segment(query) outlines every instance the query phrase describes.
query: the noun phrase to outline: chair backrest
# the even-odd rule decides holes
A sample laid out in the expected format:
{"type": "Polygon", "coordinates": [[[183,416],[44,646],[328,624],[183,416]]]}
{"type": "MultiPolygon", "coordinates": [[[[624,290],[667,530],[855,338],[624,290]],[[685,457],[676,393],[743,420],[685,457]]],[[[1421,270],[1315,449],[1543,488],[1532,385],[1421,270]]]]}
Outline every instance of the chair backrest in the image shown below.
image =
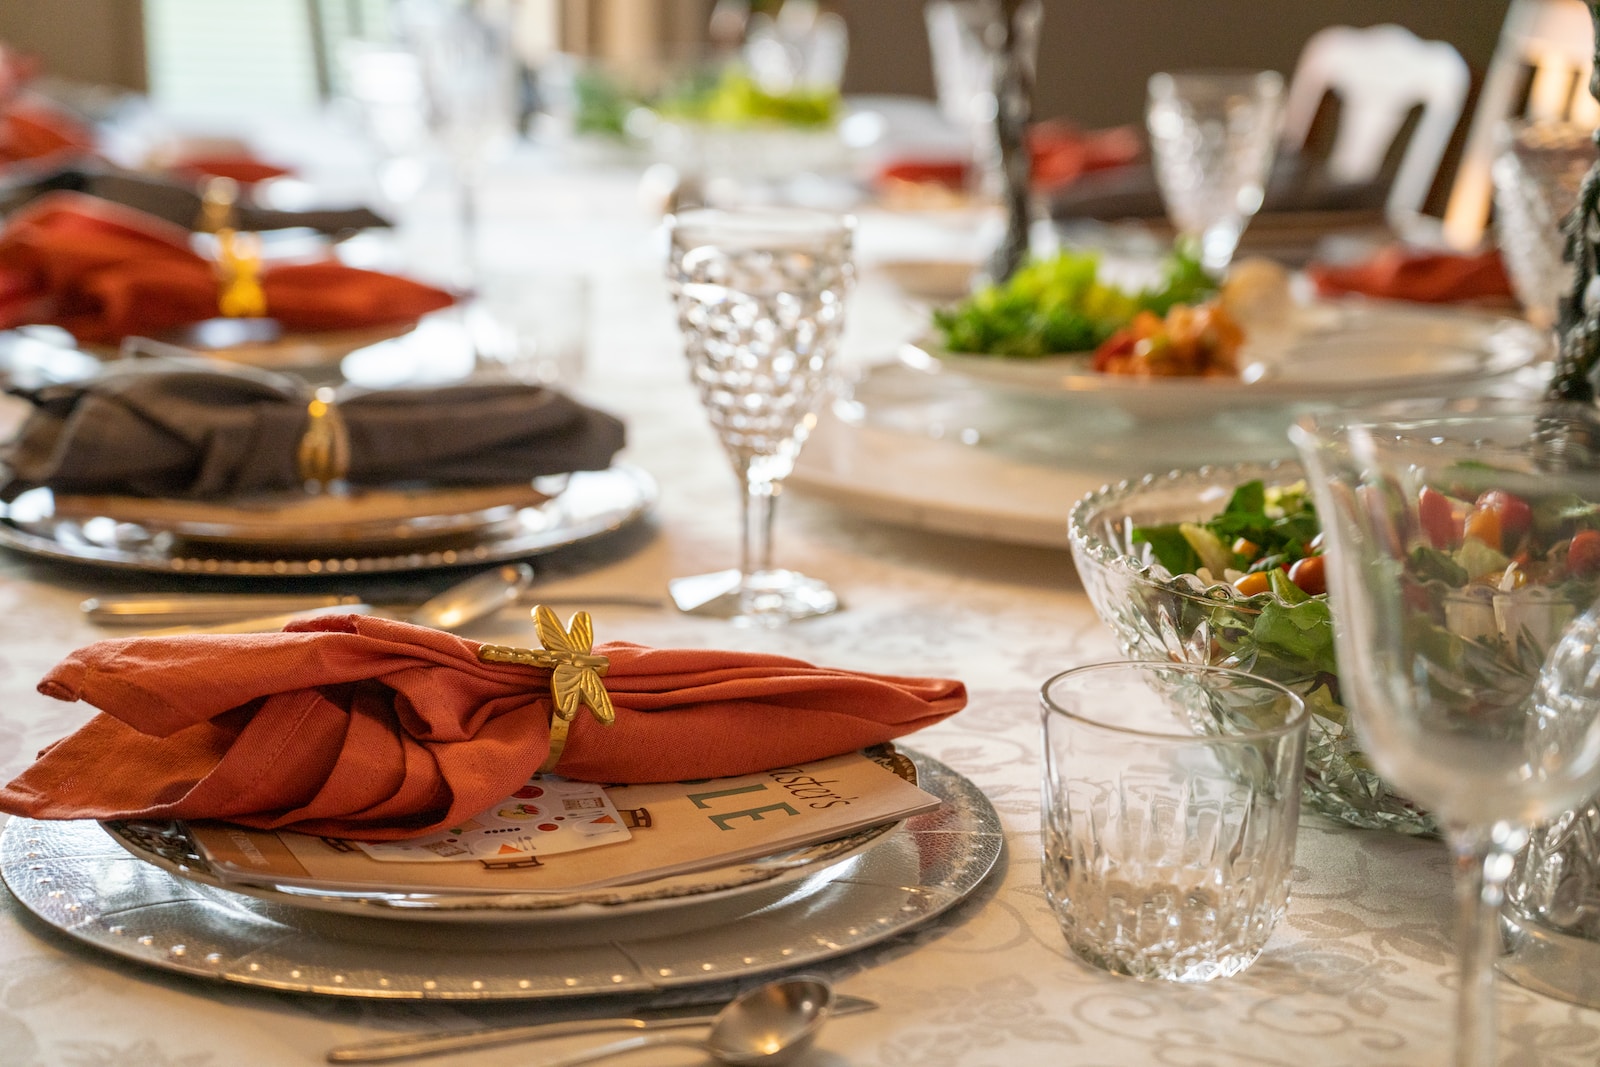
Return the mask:
{"type": "Polygon", "coordinates": [[[1340,101],[1339,122],[1327,163],[1330,176],[1343,182],[1365,182],[1378,177],[1389,151],[1412,111],[1421,106],[1420,118],[1406,146],[1385,203],[1389,223],[1402,231],[1420,214],[1465,104],[1470,82],[1468,66],[1453,46],[1441,41],[1425,41],[1400,26],[1387,24],[1365,28],[1330,26],[1313,35],[1300,54],[1285,105],[1284,144],[1293,149],[1303,148],[1323,98],[1330,93],[1340,101]]]}
{"type": "Polygon", "coordinates": [[[1589,93],[1588,84],[1594,49],[1593,27],[1583,0],[1512,0],[1480,92],[1445,216],[1444,237],[1457,248],[1473,248],[1482,238],[1489,213],[1492,194],[1491,172],[1497,144],[1497,130],[1505,120],[1520,117],[1543,120],[1565,120],[1591,129],[1600,123],[1600,106],[1589,93]],[[1525,106],[1519,93],[1525,83],[1529,86],[1525,106]]]}

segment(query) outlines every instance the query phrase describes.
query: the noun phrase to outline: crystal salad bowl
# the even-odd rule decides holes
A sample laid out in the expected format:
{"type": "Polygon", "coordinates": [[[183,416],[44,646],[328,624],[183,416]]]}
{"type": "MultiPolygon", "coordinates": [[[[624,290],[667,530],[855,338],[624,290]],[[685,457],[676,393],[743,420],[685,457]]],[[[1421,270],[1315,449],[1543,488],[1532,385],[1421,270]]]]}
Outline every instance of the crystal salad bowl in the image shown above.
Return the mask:
{"type": "Polygon", "coordinates": [[[1314,810],[1357,827],[1421,834],[1438,832],[1432,816],[1395,792],[1373,770],[1362,753],[1341,700],[1327,594],[1304,595],[1280,581],[1278,587],[1245,594],[1220,577],[1209,581],[1197,573],[1173,573],[1156,560],[1150,545],[1134,541],[1133,529],[1186,522],[1203,523],[1222,512],[1239,486],[1259,480],[1269,487],[1291,487],[1305,477],[1297,463],[1211,466],[1175,471],[1105,486],[1080,499],[1069,516],[1069,537],[1075,564],[1098,615],[1112,630],[1128,657],[1233,667],[1280,683],[1304,698],[1311,717],[1306,765],[1305,803],[1314,810]]]}

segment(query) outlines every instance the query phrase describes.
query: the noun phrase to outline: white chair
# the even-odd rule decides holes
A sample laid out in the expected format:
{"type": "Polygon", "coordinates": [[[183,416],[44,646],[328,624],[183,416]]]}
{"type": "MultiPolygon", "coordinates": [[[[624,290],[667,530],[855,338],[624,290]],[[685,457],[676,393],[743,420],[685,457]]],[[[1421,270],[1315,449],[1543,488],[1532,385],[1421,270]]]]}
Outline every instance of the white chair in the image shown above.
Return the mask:
{"type": "Polygon", "coordinates": [[[1339,123],[1326,165],[1330,178],[1343,183],[1369,182],[1379,176],[1386,158],[1411,112],[1420,106],[1421,115],[1407,143],[1385,201],[1385,219],[1398,234],[1415,230],[1446,150],[1463,111],[1471,79],[1467,65],[1455,48],[1445,42],[1425,41],[1400,26],[1387,24],[1364,28],[1332,26],[1315,33],[1300,53],[1285,105],[1283,141],[1285,149],[1302,150],[1324,97],[1331,93],[1340,101],[1339,123]]]}
{"type": "Polygon", "coordinates": [[[1583,0],[1512,0],[1477,103],[1445,215],[1443,236],[1456,248],[1471,249],[1482,239],[1489,214],[1492,194],[1491,172],[1497,146],[1497,132],[1503,121],[1520,116],[1537,120],[1562,120],[1593,129],[1600,121],[1600,106],[1589,93],[1588,84],[1594,49],[1593,27],[1583,0]],[[1526,105],[1519,113],[1520,91],[1525,83],[1528,87],[1526,105]]]}

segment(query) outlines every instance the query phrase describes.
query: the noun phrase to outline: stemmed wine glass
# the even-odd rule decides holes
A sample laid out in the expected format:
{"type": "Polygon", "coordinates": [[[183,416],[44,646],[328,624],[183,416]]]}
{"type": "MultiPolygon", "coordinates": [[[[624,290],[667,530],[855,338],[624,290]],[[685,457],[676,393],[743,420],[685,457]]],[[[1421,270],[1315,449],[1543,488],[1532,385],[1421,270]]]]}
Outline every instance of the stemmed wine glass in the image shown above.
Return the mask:
{"type": "Polygon", "coordinates": [[[1456,1028],[1456,1067],[1483,1067],[1495,1061],[1494,962],[1500,950],[1499,915],[1514,859],[1534,826],[1600,791],[1600,630],[1591,608],[1600,586],[1600,465],[1576,461],[1561,440],[1563,426],[1593,426],[1593,412],[1479,402],[1469,412],[1341,421],[1336,415],[1302,420],[1291,432],[1307,466],[1325,533],[1341,684],[1365,753],[1385,780],[1438,815],[1455,857],[1459,983],[1456,1028]]]}
{"type": "Polygon", "coordinates": [[[452,164],[457,188],[464,288],[472,289],[482,281],[477,249],[479,217],[479,187],[484,167],[496,150],[513,140],[516,123],[516,66],[509,26],[478,1],[407,0],[398,7],[402,30],[418,58],[430,126],[452,164]]]}
{"type": "Polygon", "coordinates": [[[804,210],[697,210],[671,217],[668,276],[694,384],[744,489],[742,557],[740,569],[673,580],[669,589],[680,610],[759,625],[774,625],[837,610],[837,597],[822,581],[771,566],[773,513],[784,482],[816,420],[816,409],[829,390],[831,367],[843,329],[846,298],[854,282],[852,218],[804,210]]]}
{"type": "Polygon", "coordinates": [[[1284,81],[1276,71],[1242,72],[1193,71],[1153,74],[1148,83],[1147,120],[1155,175],[1169,217],[1181,235],[1197,243],[1202,266],[1218,274],[1229,265],[1249,220],[1259,211],[1279,136],[1284,81]]]}

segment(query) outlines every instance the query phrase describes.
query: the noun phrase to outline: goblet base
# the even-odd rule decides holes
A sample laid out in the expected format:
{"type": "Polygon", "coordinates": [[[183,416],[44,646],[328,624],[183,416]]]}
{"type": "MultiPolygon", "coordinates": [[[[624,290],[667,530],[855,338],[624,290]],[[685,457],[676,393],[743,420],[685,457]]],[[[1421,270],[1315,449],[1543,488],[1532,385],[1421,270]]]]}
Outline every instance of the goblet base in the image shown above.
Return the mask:
{"type": "Polygon", "coordinates": [[[790,570],[766,570],[747,575],[736,569],[675,579],[669,582],[669,592],[677,608],[684,613],[728,620],[747,626],[776,627],[792,621],[831,613],[839,609],[838,597],[822,582],[790,570]]]}
{"type": "Polygon", "coordinates": [[[1496,963],[1497,970],[1517,984],[1554,998],[1592,1008],[1600,1008],[1600,944],[1593,940],[1546,926],[1508,907],[1501,913],[1501,927],[1506,953],[1496,963]]]}

